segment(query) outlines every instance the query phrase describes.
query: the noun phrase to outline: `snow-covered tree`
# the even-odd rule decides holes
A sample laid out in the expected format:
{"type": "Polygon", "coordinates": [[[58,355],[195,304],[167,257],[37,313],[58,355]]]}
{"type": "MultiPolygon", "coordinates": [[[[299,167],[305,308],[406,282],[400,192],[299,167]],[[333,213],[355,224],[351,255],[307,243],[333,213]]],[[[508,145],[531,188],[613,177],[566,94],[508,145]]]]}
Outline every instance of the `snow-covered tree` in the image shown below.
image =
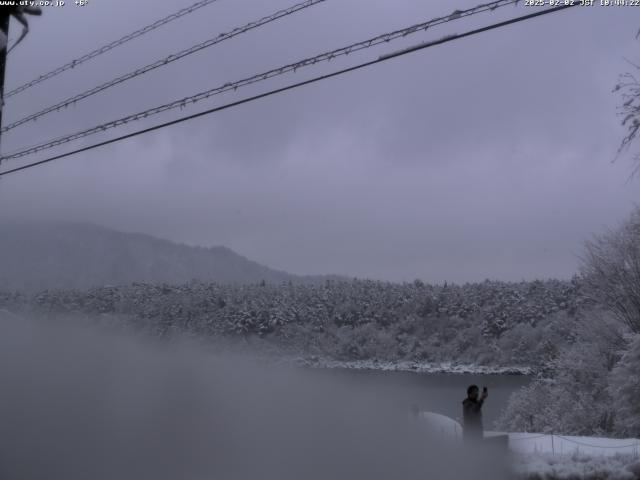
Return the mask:
{"type": "Polygon", "coordinates": [[[597,237],[587,242],[582,264],[582,275],[589,295],[594,299],[601,302],[609,308],[630,327],[633,332],[640,333],[640,208],[636,208],[628,220],[617,229],[597,237]]]}
{"type": "Polygon", "coordinates": [[[609,435],[614,433],[613,422],[618,409],[613,405],[609,385],[609,379],[612,369],[619,358],[619,353],[624,344],[622,333],[623,327],[619,322],[602,313],[593,313],[585,316],[579,326],[575,327],[576,338],[571,345],[560,352],[550,365],[550,369],[528,386],[512,395],[507,409],[498,423],[499,428],[514,431],[524,430],[573,435],[609,435]]]}
{"type": "Polygon", "coordinates": [[[627,436],[640,437],[640,335],[636,335],[629,347],[611,374],[610,387],[610,393],[615,411],[615,426],[617,433],[623,436],[627,436]]]}

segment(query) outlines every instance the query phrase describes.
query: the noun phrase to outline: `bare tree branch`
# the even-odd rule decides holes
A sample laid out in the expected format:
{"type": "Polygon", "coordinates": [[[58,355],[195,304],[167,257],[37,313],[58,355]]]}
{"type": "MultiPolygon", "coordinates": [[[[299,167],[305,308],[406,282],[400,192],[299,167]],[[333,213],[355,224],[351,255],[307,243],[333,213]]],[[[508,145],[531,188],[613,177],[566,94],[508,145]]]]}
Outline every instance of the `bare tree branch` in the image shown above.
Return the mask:
{"type": "MultiPolygon", "coordinates": [[[[620,157],[640,135],[640,82],[633,72],[625,72],[619,76],[618,82],[613,89],[613,93],[619,93],[622,101],[618,109],[618,115],[622,117],[621,124],[626,129],[626,133],[621,142],[617,152],[616,158],[620,157]]],[[[632,159],[634,166],[632,177],[640,173],[640,154],[634,154],[632,159]]],[[[637,64],[625,58],[628,64],[636,70],[640,71],[640,65],[637,64]]]]}

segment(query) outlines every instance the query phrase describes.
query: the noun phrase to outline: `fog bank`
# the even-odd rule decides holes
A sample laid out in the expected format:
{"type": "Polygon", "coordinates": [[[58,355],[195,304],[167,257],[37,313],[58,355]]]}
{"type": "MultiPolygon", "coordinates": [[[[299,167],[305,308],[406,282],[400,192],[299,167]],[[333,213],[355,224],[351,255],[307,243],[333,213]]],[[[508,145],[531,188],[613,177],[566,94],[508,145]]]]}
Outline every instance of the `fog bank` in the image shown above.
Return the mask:
{"type": "Polygon", "coordinates": [[[71,325],[52,325],[5,316],[0,319],[0,426],[0,466],[2,478],[40,479],[200,479],[353,479],[425,478],[426,472],[438,478],[496,478],[507,469],[505,463],[484,457],[481,461],[470,453],[433,442],[410,422],[406,410],[399,411],[384,395],[374,396],[349,385],[346,380],[299,370],[266,368],[249,359],[230,354],[214,354],[189,345],[157,345],[71,325]]]}

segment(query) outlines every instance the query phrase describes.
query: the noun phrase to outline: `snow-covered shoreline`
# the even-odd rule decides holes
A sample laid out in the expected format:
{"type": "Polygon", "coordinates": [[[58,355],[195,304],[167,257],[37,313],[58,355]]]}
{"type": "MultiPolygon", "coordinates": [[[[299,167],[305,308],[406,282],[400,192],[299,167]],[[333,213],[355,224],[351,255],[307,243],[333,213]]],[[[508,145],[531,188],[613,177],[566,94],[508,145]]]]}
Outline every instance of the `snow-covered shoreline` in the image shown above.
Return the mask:
{"type": "Polygon", "coordinates": [[[463,374],[486,375],[531,375],[535,373],[533,368],[528,367],[512,366],[497,367],[468,364],[457,364],[450,362],[432,363],[409,361],[390,361],[364,360],[342,361],[317,357],[298,357],[288,360],[293,364],[310,368],[325,369],[375,370],[380,371],[394,371],[439,374],[463,374]]]}

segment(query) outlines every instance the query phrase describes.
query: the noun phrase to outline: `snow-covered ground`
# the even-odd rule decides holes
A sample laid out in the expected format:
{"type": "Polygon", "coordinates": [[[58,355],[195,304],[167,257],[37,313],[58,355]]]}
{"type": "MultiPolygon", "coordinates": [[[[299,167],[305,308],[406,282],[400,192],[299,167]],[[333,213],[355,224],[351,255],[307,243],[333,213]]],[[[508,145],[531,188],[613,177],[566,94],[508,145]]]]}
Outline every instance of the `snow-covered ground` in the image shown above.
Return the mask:
{"type": "MultiPolygon", "coordinates": [[[[513,456],[514,467],[518,478],[536,480],[565,480],[586,479],[635,480],[640,479],[640,440],[635,438],[621,439],[598,437],[571,436],[534,433],[523,433],[485,432],[485,437],[508,436],[508,447],[513,456]]],[[[456,442],[462,441],[462,426],[451,418],[431,412],[416,411],[411,414],[434,433],[446,439],[456,442]]]]}
{"type": "Polygon", "coordinates": [[[540,453],[536,454],[518,454],[513,463],[517,479],[524,480],[634,480],[640,479],[640,459],[632,455],[626,455],[618,454],[605,456],[580,454],[564,455],[554,455],[550,453],[540,453]]]}
{"type": "Polygon", "coordinates": [[[450,362],[436,363],[432,363],[408,361],[389,361],[367,360],[341,361],[316,357],[292,358],[291,362],[296,364],[314,368],[335,368],[361,370],[404,371],[409,371],[419,373],[446,373],[469,374],[489,374],[512,375],[529,375],[533,373],[533,369],[528,367],[512,366],[497,367],[487,366],[458,364],[450,362]]]}

